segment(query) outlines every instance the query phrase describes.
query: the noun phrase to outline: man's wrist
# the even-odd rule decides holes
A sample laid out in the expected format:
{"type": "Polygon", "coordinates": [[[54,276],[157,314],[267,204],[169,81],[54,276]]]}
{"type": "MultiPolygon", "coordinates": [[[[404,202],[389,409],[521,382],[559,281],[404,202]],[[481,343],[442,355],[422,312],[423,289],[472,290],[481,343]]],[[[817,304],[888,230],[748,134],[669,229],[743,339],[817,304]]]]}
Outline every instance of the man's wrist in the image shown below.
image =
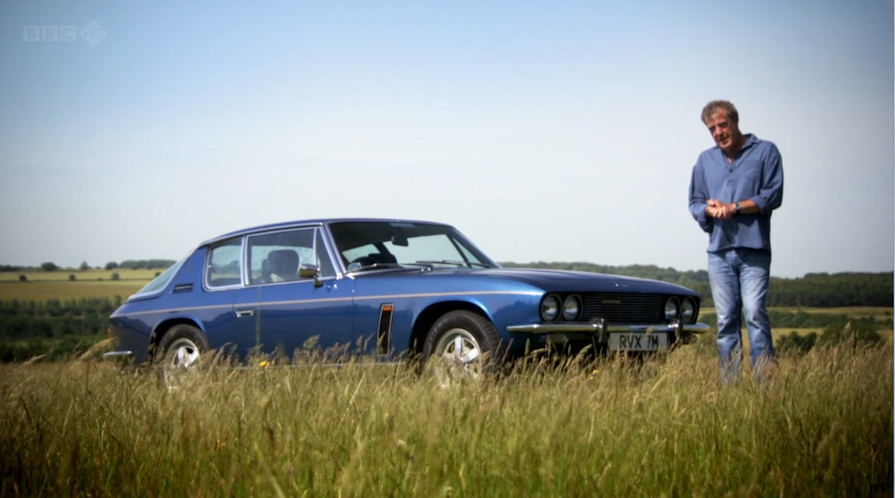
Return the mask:
{"type": "Polygon", "coordinates": [[[736,202],[734,205],[734,209],[733,211],[735,215],[737,215],[741,214],[743,207],[741,202],[736,202]]]}

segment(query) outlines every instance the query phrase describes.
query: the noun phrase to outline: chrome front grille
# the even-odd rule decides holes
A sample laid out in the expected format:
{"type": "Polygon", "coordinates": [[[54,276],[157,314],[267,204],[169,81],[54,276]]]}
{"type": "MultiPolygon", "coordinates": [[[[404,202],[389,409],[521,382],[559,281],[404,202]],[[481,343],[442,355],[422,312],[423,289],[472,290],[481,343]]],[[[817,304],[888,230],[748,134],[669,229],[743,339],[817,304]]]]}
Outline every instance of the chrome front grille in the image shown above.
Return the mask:
{"type": "Polygon", "coordinates": [[[652,294],[599,293],[582,294],[583,306],[581,321],[589,321],[600,317],[611,323],[644,324],[664,323],[664,302],[665,296],[652,294]]]}

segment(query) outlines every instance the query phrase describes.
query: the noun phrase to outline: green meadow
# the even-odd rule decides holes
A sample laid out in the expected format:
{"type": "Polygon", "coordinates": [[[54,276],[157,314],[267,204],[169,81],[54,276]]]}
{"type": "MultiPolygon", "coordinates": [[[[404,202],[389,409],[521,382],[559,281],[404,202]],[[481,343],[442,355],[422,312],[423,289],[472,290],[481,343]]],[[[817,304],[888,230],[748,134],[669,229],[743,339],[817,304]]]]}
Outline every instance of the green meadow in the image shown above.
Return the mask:
{"type": "Polygon", "coordinates": [[[756,385],[747,371],[739,385],[719,386],[717,358],[710,341],[702,341],[658,358],[634,362],[616,358],[588,363],[535,360],[521,363],[511,372],[447,385],[407,367],[354,362],[338,369],[309,363],[292,369],[259,362],[237,370],[225,364],[207,364],[173,390],[163,387],[151,370],[127,368],[89,359],[46,364],[0,364],[0,496],[506,496],[891,496],[893,481],[892,346],[816,348],[801,356],[782,356],[772,377],[756,385]]]}

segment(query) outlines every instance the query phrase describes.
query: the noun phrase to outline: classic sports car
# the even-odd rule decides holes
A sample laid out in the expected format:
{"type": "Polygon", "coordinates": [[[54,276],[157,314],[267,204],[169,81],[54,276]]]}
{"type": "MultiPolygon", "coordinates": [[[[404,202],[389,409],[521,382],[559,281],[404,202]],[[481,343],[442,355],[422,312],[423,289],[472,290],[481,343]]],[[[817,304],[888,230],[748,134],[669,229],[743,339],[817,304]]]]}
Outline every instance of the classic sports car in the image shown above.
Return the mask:
{"type": "Polygon", "coordinates": [[[137,362],[151,361],[175,368],[188,368],[210,349],[222,350],[243,359],[252,352],[290,355],[311,345],[321,351],[336,349],[349,355],[368,354],[383,362],[437,356],[461,368],[480,366],[483,359],[502,360],[547,347],[567,349],[591,346],[598,351],[660,351],[685,341],[708,326],[698,323],[699,296],[689,289],[658,281],[579,272],[500,268],[452,226],[430,222],[365,219],[342,219],[288,222],[257,227],[227,234],[205,242],[130,298],[111,315],[109,332],[119,347],[106,356],[131,358],[137,362]]]}

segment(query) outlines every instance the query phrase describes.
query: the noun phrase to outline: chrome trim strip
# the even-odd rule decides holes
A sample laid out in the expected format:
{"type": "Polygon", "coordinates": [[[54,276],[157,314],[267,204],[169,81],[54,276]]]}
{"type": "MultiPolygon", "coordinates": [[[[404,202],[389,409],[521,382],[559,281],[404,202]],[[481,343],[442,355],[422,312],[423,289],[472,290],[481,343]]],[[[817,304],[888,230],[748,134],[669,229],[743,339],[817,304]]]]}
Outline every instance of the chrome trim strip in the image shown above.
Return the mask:
{"type": "Polygon", "coordinates": [[[414,293],[355,297],[354,299],[359,300],[398,299],[424,297],[479,295],[517,295],[538,296],[543,293],[540,291],[455,291],[451,292],[414,293]]]}
{"type": "MultiPolygon", "coordinates": [[[[228,304],[218,305],[196,306],[179,308],[172,308],[153,310],[115,313],[110,317],[135,316],[153,314],[172,314],[180,312],[224,308],[234,308],[236,305],[232,303],[228,304]]],[[[240,306],[249,305],[240,303],[240,306]]]]}
{"type": "Polygon", "coordinates": [[[576,332],[587,332],[598,333],[603,329],[600,323],[580,323],[554,324],[548,323],[544,324],[536,323],[537,324],[507,326],[507,331],[513,333],[521,333],[544,334],[553,333],[576,332]]]}
{"type": "Polygon", "coordinates": [[[323,303],[333,302],[404,299],[430,297],[500,295],[523,295],[536,296],[542,293],[538,291],[453,291],[455,292],[422,293],[394,294],[356,297],[350,296],[342,297],[270,301],[248,302],[231,304],[199,306],[119,313],[114,316],[133,316],[151,314],[166,314],[200,310],[224,308],[266,307],[277,305],[323,303]]]}

